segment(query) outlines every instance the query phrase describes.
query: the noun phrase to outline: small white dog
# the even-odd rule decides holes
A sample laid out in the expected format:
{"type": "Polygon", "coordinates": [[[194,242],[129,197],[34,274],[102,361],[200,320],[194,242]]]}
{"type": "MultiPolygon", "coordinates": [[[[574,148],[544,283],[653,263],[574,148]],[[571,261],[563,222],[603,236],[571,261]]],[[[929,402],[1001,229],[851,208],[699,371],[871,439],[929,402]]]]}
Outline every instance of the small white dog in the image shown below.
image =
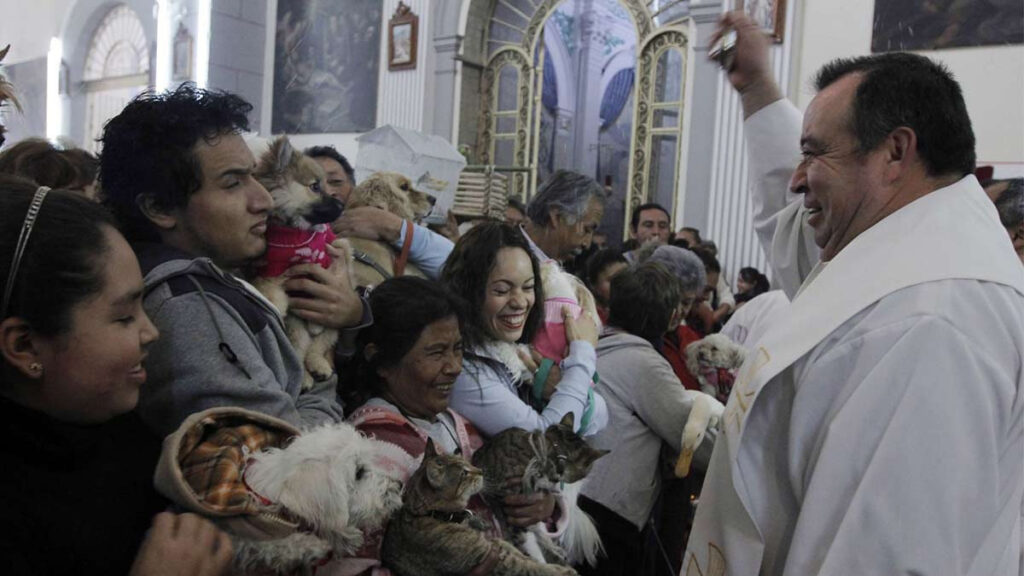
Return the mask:
{"type": "MultiPolygon", "coordinates": [[[[327,543],[337,556],[348,556],[360,549],[364,541],[364,534],[379,528],[390,515],[401,507],[403,483],[411,470],[416,468],[415,460],[396,445],[366,437],[347,423],[335,423],[311,430],[298,437],[285,449],[271,448],[251,455],[244,473],[246,485],[257,495],[281,506],[312,528],[313,534],[327,543]]],[[[269,550],[266,542],[253,542],[253,550],[239,552],[252,557],[261,557],[260,563],[278,569],[294,564],[293,551],[286,546],[274,546],[269,550]],[[277,560],[266,562],[267,553],[282,555],[277,560]]],[[[236,567],[245,564],[236,551],[236,567]]]]}
{"type": "Polygon", "coordinates": [[[731,376],[738,370],[745,360],[746,350],[740,345],[735,343],[726,336],[721,334],[711,334],[700,340],[689,344],[685,349],[686,367],[698,381],[701,387],[701,391],[716,398],[722,403],[726,403],[732,384],[731,376]],[[724,369],[730,371],[730,377],[724,379],[719,376],[718,369],[724,369]]]}

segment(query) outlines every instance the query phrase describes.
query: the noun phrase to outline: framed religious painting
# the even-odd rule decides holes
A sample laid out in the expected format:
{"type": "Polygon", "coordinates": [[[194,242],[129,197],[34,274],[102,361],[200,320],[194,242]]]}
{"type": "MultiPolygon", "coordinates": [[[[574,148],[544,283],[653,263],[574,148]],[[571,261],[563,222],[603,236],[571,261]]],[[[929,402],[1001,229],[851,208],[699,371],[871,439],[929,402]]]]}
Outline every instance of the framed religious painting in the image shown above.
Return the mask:
{"type": "Polygon", "coordinates": [[[1024,44],[1024,3],[1019,0],[988,0],[958,1],[948,0],[924,2],[915,0],[875,0],[871,49],[874,53],[895,51],[930,50],[982,46],[1004,46],[1024,44]]]}
{"type": "Polygon", "coordinates": [[[388,69],[393,71],[415,69],[417,64],[418,22],[419,18],[411,10],[409,6],[400,1],[395,13],[389,21],[388,50],[388,69]]]}
{"type": "Polygon", "coordinates": [[[365,132],[374,129],[377,112],[377,91],[382,49],[383,17],[382,0],[277,0],[272,107],[272,134],[311,134],[365,132]]]}
{"type": "Polygon", "coordinates": [[[743,8],[760,27],[774,39],[775,43],[782,43],[784,39],[784,34],[786,11],[786,0],[743,0],[743,8]]]}

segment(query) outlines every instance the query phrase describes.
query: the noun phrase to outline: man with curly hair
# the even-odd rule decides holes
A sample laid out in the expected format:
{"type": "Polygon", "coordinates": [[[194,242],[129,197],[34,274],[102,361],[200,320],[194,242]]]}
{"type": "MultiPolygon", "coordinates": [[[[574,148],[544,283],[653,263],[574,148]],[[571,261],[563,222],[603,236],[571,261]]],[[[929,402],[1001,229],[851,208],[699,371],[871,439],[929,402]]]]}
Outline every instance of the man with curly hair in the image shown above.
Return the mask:
{"type": "MultiPolygon", "coordinates": [[[[173,431],[189,414],[219,405],[239,406],[277,416],[301,428],[342,419],[342,411],[335,394],[336,375],[302,391],[302,363],[290,343],[277,310],[242,278],[242,272],[265,253],[268,212],[273,198],[253,176],[256,161],[242,137],[252,106],[236,95],[202,90],[187,84],[170,93],[140,95],[105,126],[99,179],[106,199],[139,257],[146,283],[145,308],[163,336],[151,349],[146,367],[151,376],[140,397],[139,411],[145,421],[162,435],[173,431]]],[[[335,278],[315,264],[298,264],[289,269],[285,288],[291,295],[290,313],[331,328],[352,329],[368,323],[369,310],[344,278],[335,278]]]]}

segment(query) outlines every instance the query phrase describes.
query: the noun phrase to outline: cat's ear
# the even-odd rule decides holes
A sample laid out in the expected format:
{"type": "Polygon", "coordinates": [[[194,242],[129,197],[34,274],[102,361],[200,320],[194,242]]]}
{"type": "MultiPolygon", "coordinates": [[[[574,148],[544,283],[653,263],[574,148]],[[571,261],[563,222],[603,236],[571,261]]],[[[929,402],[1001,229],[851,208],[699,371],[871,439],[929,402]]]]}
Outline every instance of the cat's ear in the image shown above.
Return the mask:
{"type": "Polygon", "coordinates": [[[443,487],[445,482],[445,477],[442,463],[436,460],[438,453],[432,440],[428,438],[424,454],[424,462],[423,464],[426,468],[426,478],[429,485],[435,489],[439,489],[443,487]]]}
{"type": "Polygon", "coordinates": [[[570,430],[575,430],[574,417],[574,413],[570,411],[566,413],[563,417],[560,422],[560,426],[566,427],[570,430]]]}
{"type": "Polygon", "coordinates": [[[438,455],[438,453],[432,439],[428,438],[424,453],[424,458],[430,457],[434,457],[438,455]]]}

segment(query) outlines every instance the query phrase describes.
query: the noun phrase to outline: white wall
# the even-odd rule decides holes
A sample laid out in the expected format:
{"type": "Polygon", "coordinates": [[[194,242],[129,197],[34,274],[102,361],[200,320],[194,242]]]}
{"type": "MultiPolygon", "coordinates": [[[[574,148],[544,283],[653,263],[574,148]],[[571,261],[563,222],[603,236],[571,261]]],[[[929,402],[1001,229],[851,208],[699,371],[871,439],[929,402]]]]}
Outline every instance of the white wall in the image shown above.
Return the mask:
{"type": "Polygon", "coordinates": [[[22,0],[0,0],[0,48],[7,44],[11,44],[11,51],[4,60],[4,64],[13,64],[47,56],[51,37],[60,36],[65,17],[75,0],[33,0],[29,3],[22,0]]]}
{"type": "Polygon", "coordinates": [[[378,93],[377,125],[381,126],[389,124],[417,131],[424,130],[424,109],[429,92],[426,85],[427,79],[432,77],[432,70],[428,70],[431,62],[429,40],[431,33],[430,10],[427,0],[409,0],[405,2],[419,18],[418,26],[417,67],[412,70],[389,71],[387,64],[388,36],[388,21],[394,14],[400,0],[384,0],[382,13],[381,42],[381,57],[378,93]]]}
{"type": "MultiPolygon", "coordinates": [[[[960,48],[936,51],[923,51],[918,53],[945,63],[962,86],[977,140],[978,165],[993,164],[996,168],[996,176],[1024,175],[1024,45],[1011,46],[960,48]]],[[[811,81],[816,70],[832,58],[869,54],[875,0],[802,0],[803,20],[802,46],[798,56],[792,94],[801,108],[805,108],[813,96],[811,81]]]]}

